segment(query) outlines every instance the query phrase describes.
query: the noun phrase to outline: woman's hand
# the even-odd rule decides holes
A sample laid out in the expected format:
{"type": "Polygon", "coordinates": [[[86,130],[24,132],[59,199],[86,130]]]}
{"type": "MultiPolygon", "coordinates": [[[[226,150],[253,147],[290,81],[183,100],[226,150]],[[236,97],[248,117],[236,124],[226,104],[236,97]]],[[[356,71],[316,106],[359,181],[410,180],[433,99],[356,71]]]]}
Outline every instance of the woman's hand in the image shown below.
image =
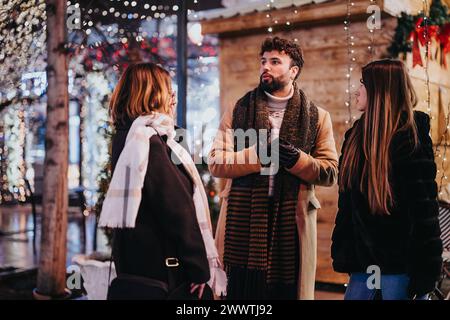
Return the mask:
{"type": "Polygon", "coordinates": [[[200,284],[192,283],[191,282],[190,289],[191,287],[190,292],[192,295],[197,289],[198,291],[198,298],[201,299],[206,284],[204,283],[200,284]]]}

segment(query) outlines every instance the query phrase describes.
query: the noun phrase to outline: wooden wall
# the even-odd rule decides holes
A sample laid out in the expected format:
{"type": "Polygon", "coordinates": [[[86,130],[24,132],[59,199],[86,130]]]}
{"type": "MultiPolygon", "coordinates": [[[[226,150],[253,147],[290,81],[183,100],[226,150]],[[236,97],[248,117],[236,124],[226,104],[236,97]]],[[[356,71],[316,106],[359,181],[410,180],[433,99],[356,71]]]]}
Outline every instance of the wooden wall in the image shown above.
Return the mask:
{"type": "MultiPolygon", "coordinates": [[[[450,160],[450,150],[446,150],[445,158],[449,158],[449,161],[443,161],[445,137],[447,138],[447,143],[450,143],[450,130],[445,134],[447,125],[446,118],[449,114],[450,102],[450,55],[447,55],[448,69],[443,68],[437,61],[431,60],[428,67],[430,99],[431,103],[431,112],[428,111],[428,105],[427,101],[428,91],[426,83],[426,73],[424,68],[420,66],[412,67],[412,54],[406,54],[406,62],[409,69],[409,73],[419,100],[416,109],[429,113],[432,117],[431,124],[431,135],[433,140],[435,151],[439,143],[439,152],[437,152],[435,159],[438,171],[436,182],[442,188],[443,194],[439,197],[443,200],[450,203],[450,168],[449,164],[450,160]],[[448,179],[444,179],[447,175],[448,179]]],[[[431,49],[432,54],[435,54],[436,47],[434,40],[431,49]]],[[[422,52],[423,61],[425,62],[425,54],[422,52]]]]}
{"type": "MultiPolygon", "coordinates": [[[[304,53],[305,65],[298,80],[298,84],[315,103],[330,112],[332,120],[337,149],[339,154],[344,134],[348,127],[345,122],[348,118],[348,112],[345,105],[347,82],[346,78],[348,58],[346,36],[342,21],[329,24],[315,24],[310,26],[303,24],[290,31],[275,34],[287,38],[298,38],[304,53]]],[[[260,45],[267,35],[264,31],[248,35],[230,34],[220,36],[220,49],[219,54],[221,105],[222,111],[231,106],[248,91],[257,86],[259,81],[259,53],[260,45]]],[[[334,273],[331,266],[330,250],[332,230],[337,209],[337,186],[330,188],[317,187],[317,196],[323,206],[318,215],[318,258],[317,281],[331,283],[343,283],[348,280],[346,275],[334,273]]],[[[361,67],[371,60],[367,47],[372,42],[364,17],[360,17],[359,21],[353,21],[351,25],[351,33],[355,38],[355,54],[357,58],[351,78],[351,83],[356,86],[351,90],[356,90],[359,85],[361,67]]],[[[397,22],[396,18],[383,14],[382,29],[375,32],[375,45],[374,60],[385,56],[387,48],[390,44],[397,22]]],[[[450,80],[447,73],[436,63],[430,63],[432,99],[434,119],[432,127],[436,127],[443,114],[437,114],[437,93],[439,86],[444,90],[448,90],[450,80]]],[[[412,68],[411,56],[407,54],[406,61],[421,100],[419,109],[426,110],[424,103],[425,98],[424,70],[420,67],[412,68]]],[[[448,104],[448,94],[446,92],[446,101],[445,108],[448,104]]],[[[353,116],[359,117],[358,113],[353,110],[353,116]]]]}

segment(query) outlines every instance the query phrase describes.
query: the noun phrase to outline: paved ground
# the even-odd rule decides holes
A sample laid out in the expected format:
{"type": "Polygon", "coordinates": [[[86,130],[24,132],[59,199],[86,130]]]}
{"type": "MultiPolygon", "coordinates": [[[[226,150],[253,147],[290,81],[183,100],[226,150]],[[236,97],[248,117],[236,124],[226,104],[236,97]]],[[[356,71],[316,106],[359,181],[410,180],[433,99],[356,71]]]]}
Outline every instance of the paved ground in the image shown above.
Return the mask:
{"type": "MultiPolygon", "coordinates": [[[[33,219],[30,205],[18,206],[0,206],[0,268],[11,267],[29,269],[37,266],[38,260],[40,237],[40,207],[37,208],[37,217],[36,250],[33,250],[33,219]]],[[[81,253],[85,253],[90,254],[93,250],[93,232],[95,224],[95,218],[92,214],[86,218],[85,227],[83,227],[83,221],[81,211],[75,207],[70,207],[68,217],[67,250],[67,266],[71,265],[71,260],[74,255],[81,253]]],[[[107,250],[105,244],[105,240],[101,232],[99,232],[97,242],[99,250],[107,250]]]]}
{"type": "MultiPolygon", "coordinates": [[[[11,273],[14,267],[18,271],[29,270],[20,277],[12,278],[6,282],[0,283],[0,299],[8,299],[14,296],[24,299],[31,298],[31,291],[34,287],[36,270],[32,271],[38,266],[39,243],[40,233],[39,227],[37,230],[36,247],[36,253],[33,249],[33,219],[30,205],[19,206],[0,206],[0,274],[11,273]]],[[[93,215],[89,216],[86,220],[85,228],[83,228],[83,221],[81,211],[75,207],[69,209],[68,221],[67,258],[67,266],[71,265],[71,260],[74,255],[81,253],[86,253],[88,254],[93,252],[93,232],[95,225],[95,220],[93,215]],[[86,242],[84,238],[83,230],[86,230],[86,242]]],[[[326,287],[316,291],[316,299],[321,300],[342,300],[343,294],[330,289],[328,291],[326,287]]],[[[100,231],[97,238],[97,248],[101,251],[107,251],[106,240],[100,231]]],[[[37,226],[40,226],[40,214],[41,210],[38,205],[37,212],[37,226]]]]}

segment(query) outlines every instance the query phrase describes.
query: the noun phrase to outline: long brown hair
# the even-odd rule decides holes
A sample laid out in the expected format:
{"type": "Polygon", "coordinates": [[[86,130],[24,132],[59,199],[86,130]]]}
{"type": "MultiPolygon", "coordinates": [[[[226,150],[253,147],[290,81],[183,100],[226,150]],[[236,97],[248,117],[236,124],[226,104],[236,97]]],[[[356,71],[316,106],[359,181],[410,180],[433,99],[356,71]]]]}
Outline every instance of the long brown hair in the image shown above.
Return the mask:
{"type": "Polygon", "coordinates": [[[362,68],[362,80],[367,92],[367,108],[357,123],[349,136],[343,155],[340,173],[340,191],[352,188],[352,182],[355,177],[360,177],[359,190],[367,196],[370,209],[374,214],[389,214],[393,204],[392,189],[389,180],[391,166],[390,151],[390,144],[395,133],[404,130],[411,130],[414,149],[418,145],[417,130],[414,119],[413,107],[417,104],[417,98],[406,69],[402,61],[388,59],[371,62],[362,68]],[[361,177],[358,172],[362,165],[362,172],[361,177]]]}
{"type": "Polygon", "coordinates": [[[113,123],[118,123],[126,121],[128,119],[136,119],[138,116],[151,114],[153,111],[157,111],[169,114],[171,110],[170,97],[172,91],[170,74],[167,70],[153,63],[139,63],[128,66],[122,75],[112,95],[109,107],[111,116],[113,123]]]}

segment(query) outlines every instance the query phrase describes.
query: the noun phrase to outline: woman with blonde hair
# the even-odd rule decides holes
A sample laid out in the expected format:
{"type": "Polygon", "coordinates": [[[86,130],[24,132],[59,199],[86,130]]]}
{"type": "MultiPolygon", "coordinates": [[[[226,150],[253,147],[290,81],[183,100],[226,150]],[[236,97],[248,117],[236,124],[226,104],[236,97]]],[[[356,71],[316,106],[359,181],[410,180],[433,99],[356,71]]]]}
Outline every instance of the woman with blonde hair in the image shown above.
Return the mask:
{"type": "Polygon", "coordinates": [[[346,133],[340,161],[338,211],[332,238],[332,252],[334,271],[350,274],[350,280],[344,299],[373,300],[379,293],[384,300],[392,300],[413,298],[422,299],[434,289],[440,273],[442,248],[438,218],[436,168],[430,135],[430,120],[427,114],[412,110],[417,102],[416,96],[404,64],[397,60],[386,59],[369,63],[362,70],[361,84],[357,94],[357,108],[364,113],[346,133]]]}
{"type": "Polygon", "coordinates": [[[108,299],[200,299],[211,286],[218,295],[226,288],[226,278],[219,261],[212,234],[208,203],[202,182],[189,153],[175,141],[174,115],[175,101],[169,73],[161,67],[152,63],[141,63],[128,66],[120,79],[113,93],[110,104],[111,116],[116,130],[112,142],[112,164],[113,176],[102,209],[99,226],[114,228],[114,236],[112,253],[117,275],[111,284],[108,295],[108,299]]]}

